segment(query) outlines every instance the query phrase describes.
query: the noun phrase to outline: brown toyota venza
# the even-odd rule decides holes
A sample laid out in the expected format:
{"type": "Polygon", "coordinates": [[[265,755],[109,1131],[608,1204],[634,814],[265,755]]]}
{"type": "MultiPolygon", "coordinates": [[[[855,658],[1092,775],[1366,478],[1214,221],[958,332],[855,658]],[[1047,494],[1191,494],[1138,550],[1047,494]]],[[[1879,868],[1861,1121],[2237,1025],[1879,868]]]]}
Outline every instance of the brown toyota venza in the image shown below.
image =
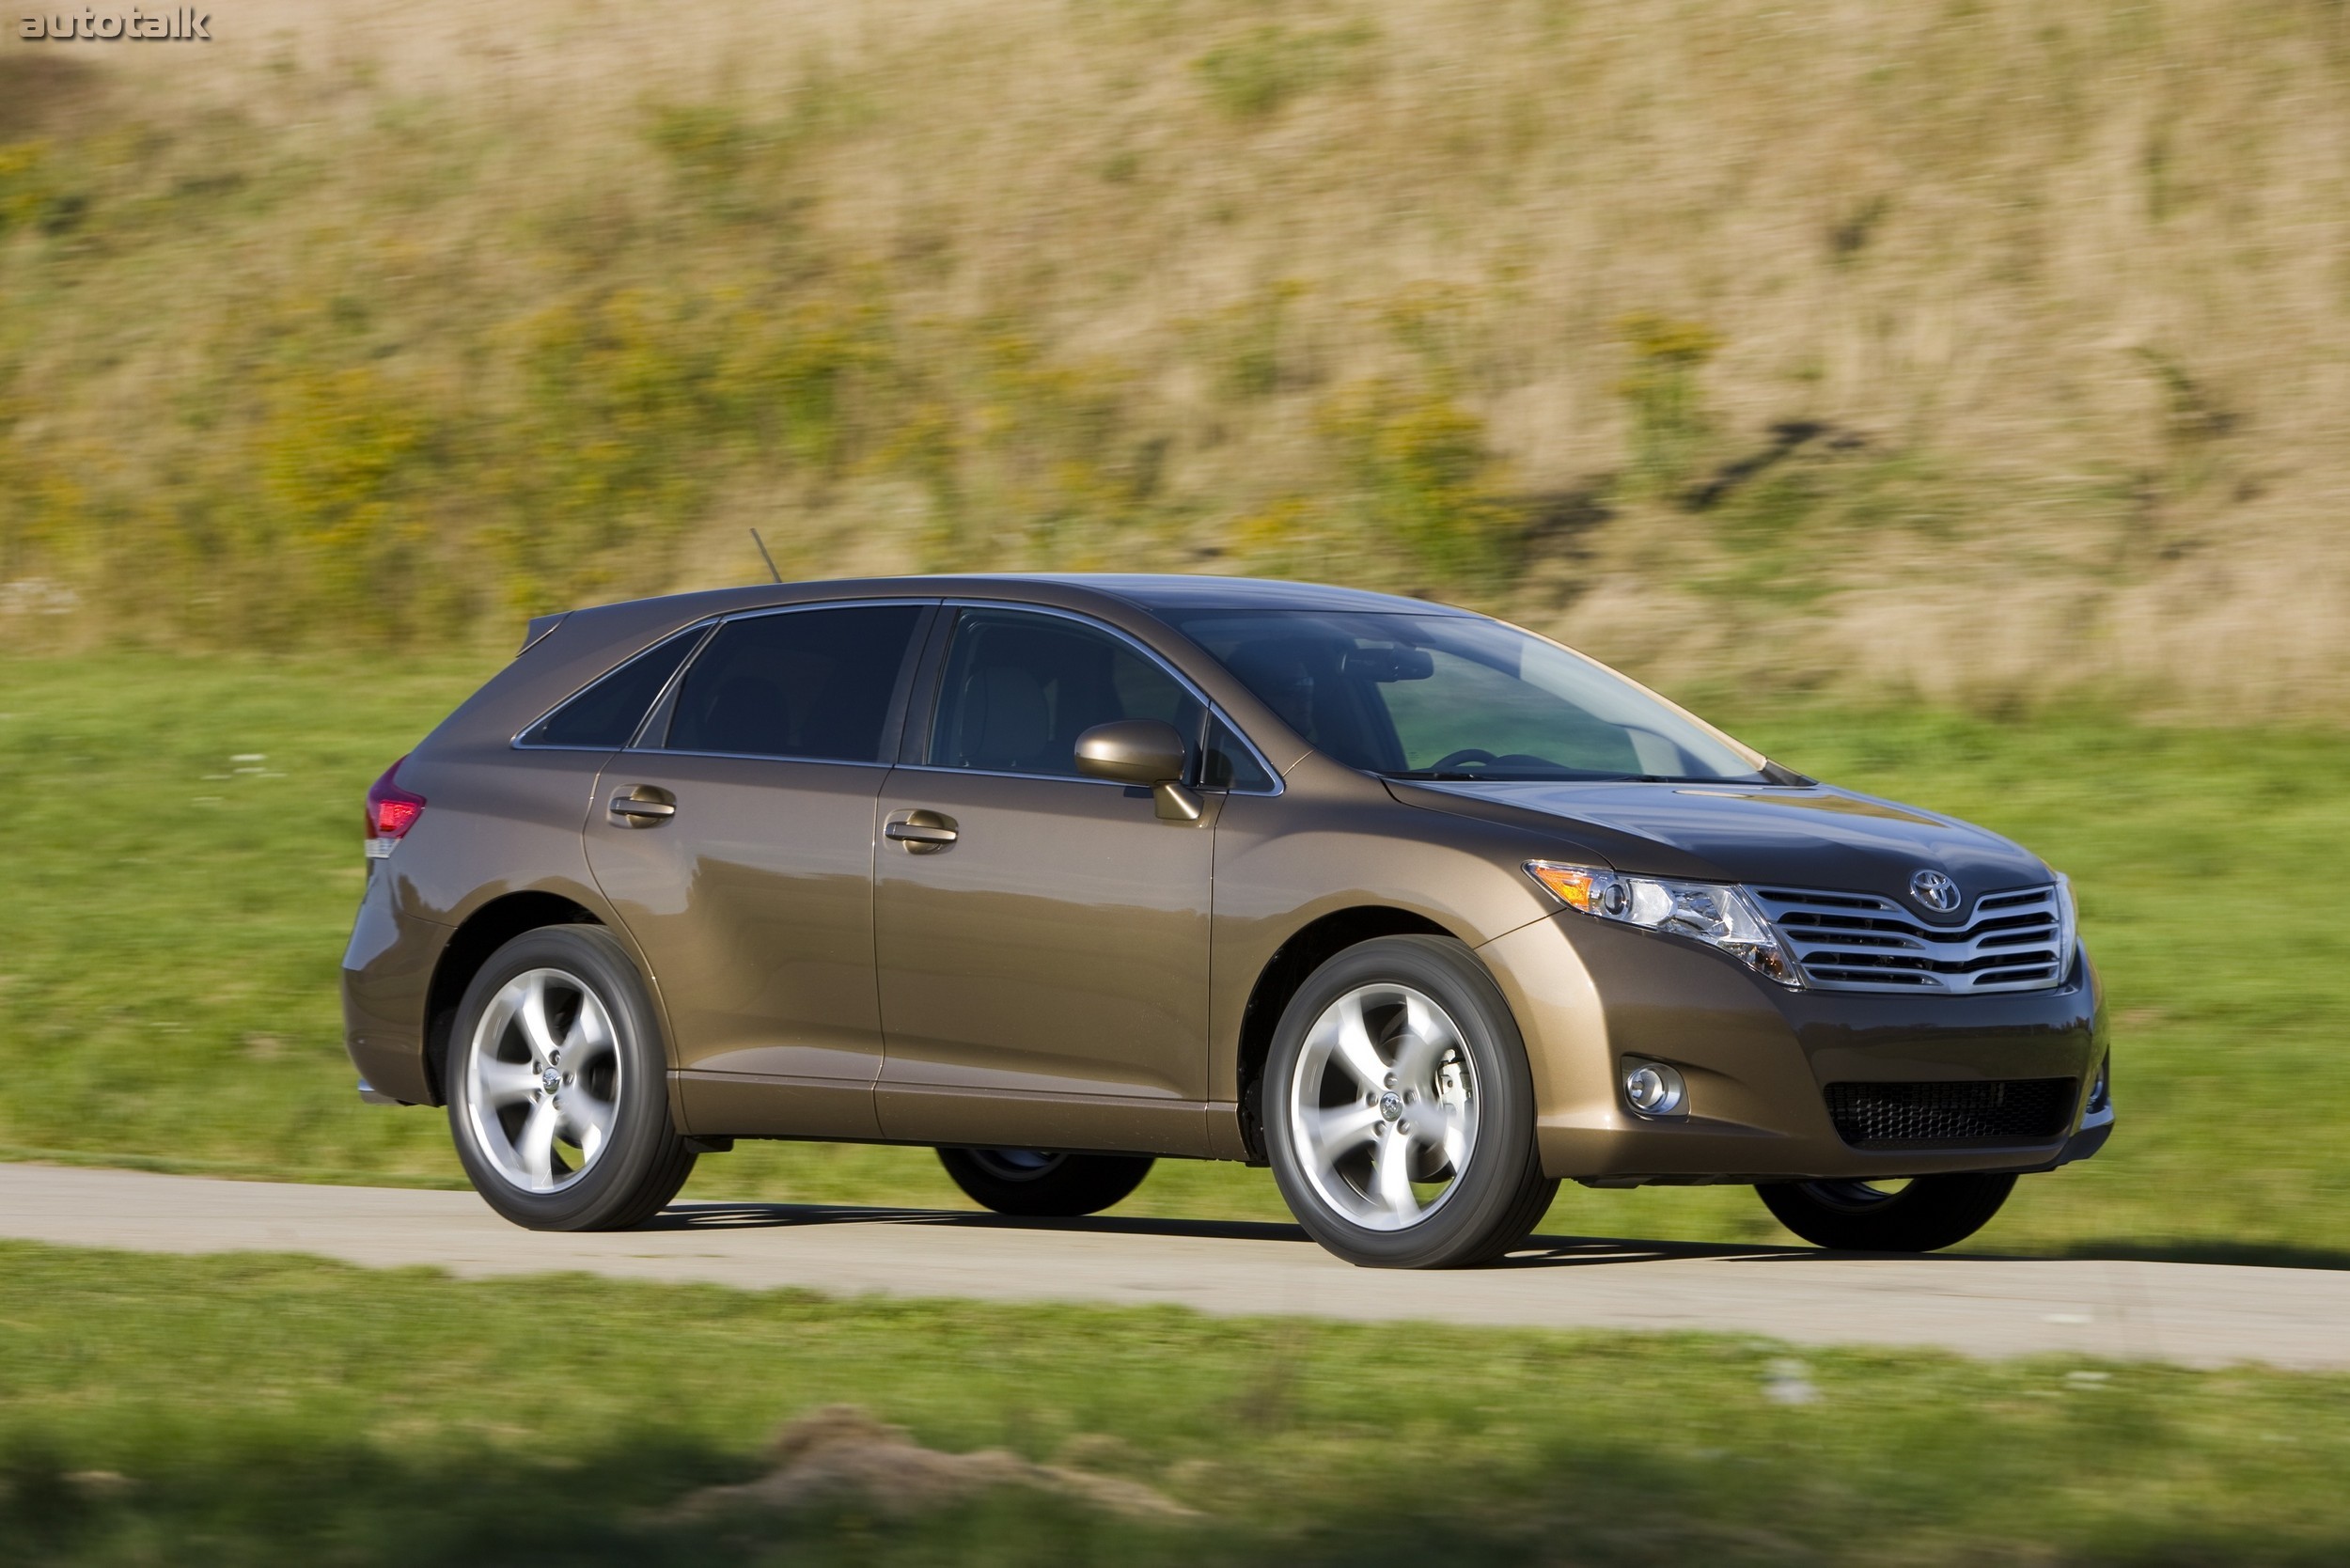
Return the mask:
{"type": "Polygon", "coordinates": [[[1827,1247],[1911,1251],[1955,1244],[1993,1216],[2018,1176],[2093,1154],[2113,1124],[2102,1006],[2065,880],[2021,847],[1966,823],[1803,777],[1562,645],[1480,615],[1368,592],[1244,579],[1136,575],[902,578],[730,589],[587,608],[533,621],[520,655],[380,779],[367,802],[370,876],[343,965],[348,1047],[369,1100],[446,1106],[459,1154],[485,1200],[522,1226],[583,1230],[640,1224],[673,1198],[697,1156],[751,1137],[928,1144],[977,1202],[1011,1215],[1086,1215],[1130,1194],[1160,1155],[1267,1164],[1300,1224],[1333,1252],[1365,1265],[1450,1266],[1493,1259],[1525,1238],[1568,1177],[1593,1186],[1748,1183],[1791,1231],[1827,1247]]]}

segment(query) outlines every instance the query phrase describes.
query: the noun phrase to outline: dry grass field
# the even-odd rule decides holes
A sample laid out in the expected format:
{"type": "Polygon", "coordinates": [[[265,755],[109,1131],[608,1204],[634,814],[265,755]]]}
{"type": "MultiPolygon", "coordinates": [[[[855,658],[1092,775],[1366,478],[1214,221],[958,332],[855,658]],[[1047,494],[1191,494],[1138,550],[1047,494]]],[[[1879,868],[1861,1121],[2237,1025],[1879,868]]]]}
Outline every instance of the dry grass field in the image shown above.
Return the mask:
{"type": "Polygon", "coordinates": [[[2350,10],[2338,0],[819,0],[793,6],[235,0],[200,45],[0,42],[0,642],[24,650],[124,640],[176,647],[503,640],[526,610],[754,574],[753,524],[793,574],[1010,565],[1274,572],[1445,594],[1509,613],[1670,685],[1899,693],[2002,713],[2089,688],[2147,714],[2329,719],[2342,710],[2350,616],[2350,10]]]}

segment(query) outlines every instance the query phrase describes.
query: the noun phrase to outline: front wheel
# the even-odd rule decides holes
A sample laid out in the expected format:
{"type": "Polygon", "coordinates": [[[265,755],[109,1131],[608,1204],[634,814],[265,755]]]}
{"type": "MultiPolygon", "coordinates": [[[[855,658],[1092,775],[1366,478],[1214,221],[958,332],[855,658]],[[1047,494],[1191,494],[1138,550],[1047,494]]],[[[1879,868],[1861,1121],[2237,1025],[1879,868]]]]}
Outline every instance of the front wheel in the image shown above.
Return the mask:
{"type": "Polygon", "coordinates": [[[1340,952],[1310,976],[1282,1013],[1263,1075],[1263,1120],[1270,1161],[1279,1189],[1302,1227],[1336,1255],[1366,1267],[1457,1267],[1490,1262],[1526,1237],[1555,1198],[1559,1183],[1543,1176],[1536,1146],[1532,1081],[1521,1037],[1499,989],[1466,948],[1452,939],[1412,935],[1374,939],[1340,952]]]}
{"type": "Polygon", "coordinates": [[[1075,1217],[1101,1212],[1130,1195],[1152,1168],[1153,1158],[1004,1148],[939,1148],[938,1156],[951,1178],[967,1196],[995,1213],[1026,1217],[1075,1217]]]}
{"type": "Polygon", "coordinates": [[[503,946],[476,976],[458,1009],[446,1074],[449,1121],[460,1159],[478,1192],[500,1215],[526,1228],[554,1231],[621,1230],[638,1226],[665,1207],[691,1173],[696,1158],[670,1122],[666,1054],[649,994],[624,947],[602,927],[572,925],[532,930],[503,946]]]}
{"type": "Polygon", "coordinates": [[[1926,1252],[1953,1246],[1974,1234],[1998,1212],[2014,1185],[2015,1175],[1969,1173],[1922,1177],[1894,1186],[1856,1180],[1812,1181],[1757,1185],[1758,1196],[1780,1223],[1802,1239],[1830,1249],[1884,1252],[1926,1252]]]}

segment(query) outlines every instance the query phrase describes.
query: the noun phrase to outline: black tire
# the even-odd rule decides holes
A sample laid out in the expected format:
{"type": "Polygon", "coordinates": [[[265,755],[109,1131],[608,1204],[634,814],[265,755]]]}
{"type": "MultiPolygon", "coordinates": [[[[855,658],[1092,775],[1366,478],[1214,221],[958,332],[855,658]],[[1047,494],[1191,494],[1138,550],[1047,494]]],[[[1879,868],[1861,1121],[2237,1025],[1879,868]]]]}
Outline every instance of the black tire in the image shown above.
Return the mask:
{"type": "Polygon", "coordinates": [[[2015,1175],[1966,1173],[1919,1177],[1898,1191],[1887,1192],[1861,1181],[1796,1182],[1757,1185],[1757,1194],[1783,1226],[1806,1241],[1830,1249],[1881,1252],[1926,1252],[1950,1247],[1973,1235],[1998,1213],[2015,1184],[2015,1175]]]}
{"type": "Polygon", "coordinates": [[[1125,1198],[1138,1186],[1155,1163],[1152,1157],[1073,1153],[1045,1151],[945,1147],[936,1152],[948,1175],[968,1197],[995,1213],[1026,1217],[1073,1217],[1099,1213],[1125,1198]]]}
{"type": "MultiPolygon", "coordinates": [[[[1555,1199],[1559,1183],[1543,1175],[1536,1144],[1534,1094],[1522,1037],[1497,986],[1466,947],[1451,938],[1408,935],[1373,939],[1344,950],[1317,969],[1291,999],[1277,1028],[1262,1080],[1262,1120],[1271,1167],[1285,1200],[1303,1228],[1331,1252],[1361,1266],[1427,1268],[1475,1266],[1496,1259],[1526,1238],[1555,1199]],[[1352,1099],[1329,1099],[1331,1082],[1349,1089],[1360,1080],[1308,1063],[1308,1041],[1324,1013],[1351,996],[1381,996],[1388,987],[1415,992],[1442,1009],[1455,1036],[1443,1059],[1455,1064],[1470,1068],[1464,1105],[1475,1104],[1460,1161],[1436,1168],[1446,1186],[1418,1217],[1385,1229],[1357,1218],[1376,1205],[1367,1200],[1350,1213],[1334,1183],[1354,1181],[1341,1163],[1318,1162],[1319,1174],[1309,1173],[1292,1109],[1301,1071],[1324,1081],[1306,1086],[1295,1105],[1329,1113],[1355,1114],[1352,1099]]],[[[1386,1124],[1372,1130],[1388,1143],[1355,1144],[1375,1173],[1383,1147],[1403,1148],[1396,1137],[1411,1130],[1409,1106],[1388,1107],[1397,1087],[1392,1075],[1373,1109],[1386,1124]]],[[[1402,1067],[1407,1033],[1399,1003],[1386,1013],[1375,1047],[1388,1065],[1402,1067]]],[[[1434,1152],[1403,1156],[1434,1161],[1434,1152]]]]}
{"type": "Polygon", "coordinates": [[[669,1203],[695,1167],[695,1155],[670,1122],[666,1048],[650,994],[626,949],[606,929],[568,924],[527,932],[498,949],[470,983],[455,1016],[446,1076],[450,1124],[458,1154],[476,1190],[494,1210],[520,1227],[549,1231],[625,1230],[641,1225],[669,1203]],[[510,1011],[509,984],[526,988],[542,986],[542,1011],[579,1072],[550,1093],[490,1103],[509,1085],[490,1081],[492,1072],[525,1084],[541,1069],[521,1011],[510,1011]],[[547,1140],[553,1186],[535,1189],[523,1150],[542,1101],[553,1127],[575,1127],[585,1106],[600,1107],[609,1127],[596,1135],[596,1150],[566,1157],[555,1133],[547,1140]],[[589,1028],[588,996],[601,1010],[601,1022],[589,1028]],[[482,1027],[494,1003],[500,1013],[487,1031],[482,1027]],[[478,1075],[476,1058],[485,1049],[491,1056],[478,1075]]]}

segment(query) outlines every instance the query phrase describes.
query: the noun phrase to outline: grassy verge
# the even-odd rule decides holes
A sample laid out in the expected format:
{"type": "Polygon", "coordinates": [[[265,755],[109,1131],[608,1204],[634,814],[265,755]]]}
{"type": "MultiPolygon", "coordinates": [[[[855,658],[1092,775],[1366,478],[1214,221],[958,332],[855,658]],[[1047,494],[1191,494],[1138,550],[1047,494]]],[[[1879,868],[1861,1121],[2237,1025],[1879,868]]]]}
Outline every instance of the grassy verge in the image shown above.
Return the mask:
{"type": "MultiPolygon", "coordinates": [[[[368,781],[478,681],[487,666],[121,657],[0,662],[0,797],[10,804],[0,902],[0,1152],[326,1180],[455,1182],[444,1127],[435,1115],[359,1106],[339,1045],[335,969],[359,885],[358,800],[368,781]]],[[[2085,715],[2025,728],[1928,715],[1784,709],[1731,715],[1734,728],[1798,768],[1973,818],[2022,839],[2076,878],[2088,936],[2114,997],[2123,1128],[2107,1153],[2088,1166],[2029,1181],[1982,1246],[2337,1263],[2350,1253],[2350,1154],[2321,1130],[2350,1122],[2350,1086],[2333,1070],[2350,1007],[2350,932],[2311,913],[2350,867],[2350,737],[2152,729],[2085,715]]],[[[899,1203],[961,1202],[926,1152],[768,1144],[705,1161],[695,1190],[709,1195],[899,1203]]],[[[1596,1194],[1570,1188],[1549,1226],[1589,1232],[1753,1241],[1778,1232],[1744,1190],[1596,1194]]],[[[1222,1217],[1278,1217],[1279,1200],[1261,1171],[1168,1162],[1130,1202],[1130,1212],[1222,1217]]]]}
{"type": "Polygon", "coordinates": [[[477,1284],[268,1257],[184,1260],[0,1245],[0,1561],[70,1563],[761,1562],[1386,1562],[2138,1564],[2334,1562],[2350,1551],[2350,1515],[2333,1481],[2350,1460],[2350,1386],[2340,1379],[2042,1360],[1987,1365],[1926,1353],[1806,1352],[1745,1341],[1208,1320],[1182,1312],[863,1301],[555,1278],[477,1284]],[[788,1513],[666,1524],[659,1514],[697,1487],[750,1480],[777,1424],[825,1402],[852,1402],[947,1452],[994,1447],[1152,1485],[1200,1517],[1141,1523],[1014,1487],[904,1517],[852,1495],[788,1513]]]}

